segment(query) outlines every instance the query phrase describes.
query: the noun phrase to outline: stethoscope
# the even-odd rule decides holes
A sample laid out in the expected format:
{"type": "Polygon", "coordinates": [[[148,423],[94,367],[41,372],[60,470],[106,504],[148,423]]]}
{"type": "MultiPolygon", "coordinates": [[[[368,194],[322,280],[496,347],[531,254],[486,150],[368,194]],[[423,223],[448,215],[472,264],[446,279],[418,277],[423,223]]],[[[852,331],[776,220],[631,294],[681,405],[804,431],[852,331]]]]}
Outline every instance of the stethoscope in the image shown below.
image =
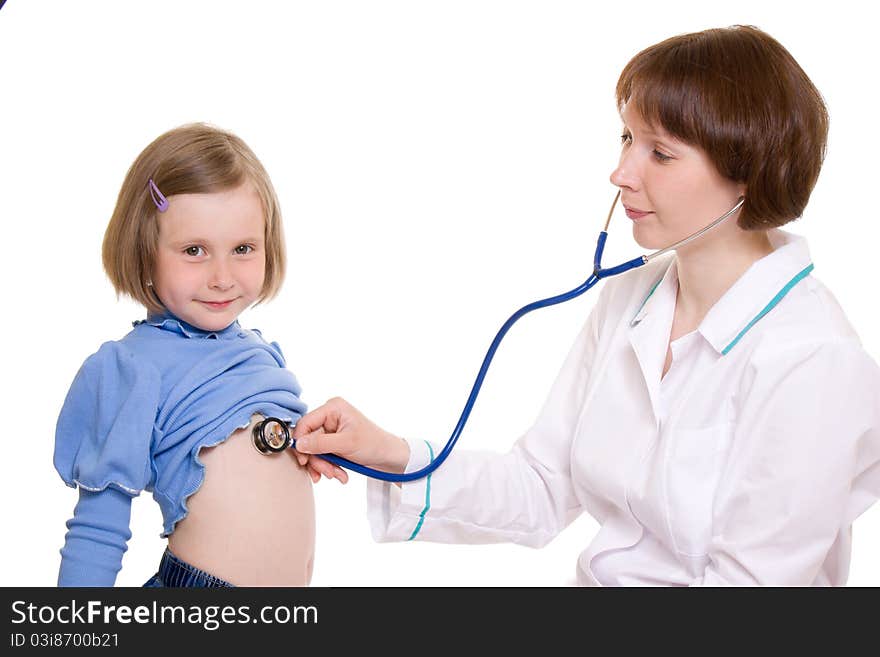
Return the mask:
{"type": "MultiPolygon", "coordinates": [[[[604,229],[599,236],[595,252],[593,273],[583,284],[568,292],[528,304],[511,315],[498,332],[488,350],[459,420],[445,446],[427,466],[413,472],[402,474],[390,473],[364,466],[333,454],[322,454],[321,457],[334,464],[373,478],[393,482],[412,481],[427,476],[440,466],[450,454],[466,423],[477,397],[490,363],[502,339],[514,323],[524,315],[534,310],[568,301],[579,296],[591,288],[603,278],[614,276],[644,265],[664,254],[697,239],[739,210],[746,199],[740,196],[734,207],[697,232],[665,248],[648,255],[643,255],[614,267],[602,269],[601,262],[611,218],[620,195],[618,190],[611,207],[604,229]]],[[[295,445],[287,423],[275,417],[269,417],[256,425],[253,431],[254,446],[262,453],[267,454],[280,452],[295,445]]]]}

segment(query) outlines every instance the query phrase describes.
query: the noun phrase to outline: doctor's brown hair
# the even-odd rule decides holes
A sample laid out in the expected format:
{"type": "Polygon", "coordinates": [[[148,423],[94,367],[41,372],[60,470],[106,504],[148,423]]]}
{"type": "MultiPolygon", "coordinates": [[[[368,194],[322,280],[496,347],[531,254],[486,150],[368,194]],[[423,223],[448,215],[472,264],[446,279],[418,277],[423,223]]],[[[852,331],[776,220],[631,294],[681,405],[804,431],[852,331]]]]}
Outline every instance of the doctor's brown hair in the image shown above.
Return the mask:
{"type": "Polygon", "coordinates": [[[630,102],[648,124],[658,125],[675,138],[703,149],[722,176],[746,186],[745,202],[737,220],[739,227],[748,230],[761,230],[781,226],[801,216],[817,180],[826,151],[829,117],[822,96],[789,52],[773,38],[753,26],[738,25],[671,37],[640,52],[629,61],[620,75],[615,92],[619,110],[630,102]]]}
{"type": "Polygon", "coordinates": [[[261,200],[265,221],[264,235],[266,252],[265,279],[257,304],[277,296],[284,277],[286,258],[280,208],[273,186],[264,168],[250,148],[238,136],[204,123],[192,123],[175,128],[159,136],[140,153],[129,169],[120,190],[115,208],[105,233],[102,248],[103,266],[117,294],[128,295],[151,311],[161,313],[164,307],[149,284],[157,252],[159,232],[157,207],[151,197],[147,182],[151,179],[167,199],[176,194],[217,192],[232,189],[248,182],[254,186],[261,200]]]}

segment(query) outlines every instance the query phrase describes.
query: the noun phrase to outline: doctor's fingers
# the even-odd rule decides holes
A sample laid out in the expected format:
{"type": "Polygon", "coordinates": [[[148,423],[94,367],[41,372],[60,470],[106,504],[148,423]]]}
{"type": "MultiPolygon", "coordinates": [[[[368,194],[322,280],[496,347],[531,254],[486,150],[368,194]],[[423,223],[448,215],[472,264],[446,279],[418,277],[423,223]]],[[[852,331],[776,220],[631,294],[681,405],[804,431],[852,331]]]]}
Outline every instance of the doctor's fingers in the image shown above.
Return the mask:
{"type": "MultiPolygon", "coordinates": [[[[300,444],[298,440],[294,434],[293,439],[293,448],[295,456],[300,465],[304,466],[308,463],[310,456],[309,454],[296,448],[300,444]]],[[[323,426],[314,432],[315,434],[324,433],[323,426]]]]}
{"type": "Polygon", "coordinates": [[[334,465],[319,457],[313,457],[310,462],[310,470],[317,475],[317,481],[319,481],[322,475],[328,479],[335,479],[345,485],[348,481],[348,474],[344,469],[334,465]]]}
{"type": "Polygon", "coordinates": [[[307,413],[299,419],[294,428],[293,437],[297,439],[315,431],[321,429],[331,432],[335,432],[338,428],[342,419],[343,415],[348,409],[350,405],[341,398],[333,398],[321,406],[307,413]]]}
{"type": "Polygon", "coordinates": [[[295,449],[299,452],[306,454],[323,454],[330,453],[348,458],[358,449],[358,441],[355,432],[349,431],[337,433],[329,433],[321,431],[316,431],[312,433],[296,439],[295,449]]]}
{"type": "Polygon", "coordinates": [[[321,479],[322,475],[326,478],[331,479],[336,479],[344,484],[348,482],[348,475],[345,470],[317,456],[311,455],[306,456],[307,462],[305,466],[310,477],[313,483],[317,483],[321,479]]]}

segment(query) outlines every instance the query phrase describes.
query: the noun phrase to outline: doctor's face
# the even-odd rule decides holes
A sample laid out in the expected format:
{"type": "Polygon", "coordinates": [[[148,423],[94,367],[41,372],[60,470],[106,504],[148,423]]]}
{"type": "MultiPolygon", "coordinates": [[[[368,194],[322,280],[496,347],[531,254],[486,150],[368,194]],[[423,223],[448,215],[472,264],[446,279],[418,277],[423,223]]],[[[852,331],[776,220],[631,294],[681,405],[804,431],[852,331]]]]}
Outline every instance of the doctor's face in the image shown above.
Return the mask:
{"type": "MultiPolygon", "coordinates": [[[[624,125],[622,132],[622,148],[619,162],[609,180],[621,190],[620,200],[633,224],[633,237],[641,247],[652,250],[664,248],[701,229],[732,208],[745,192],[744,186],[721,176],[702,149],[673,138],[660,126],[649,126],[633,107],[626,106],[621,114],[624,125]]],[[[736,230],[736,214],[693,244],[702,245],[712,238],[720,239],[736,230]]]]}
{"type": "Polygon", "coordinates": [[[264,213],[259,195],[249,182],[233,189],[212,193],[170,195],[168,211],[158,214],[159,237],[152,279],[154,290],[167,309],[184,321],[206,331],[217,331],[227,327],[260,296],[265,276],[264,213]]]}

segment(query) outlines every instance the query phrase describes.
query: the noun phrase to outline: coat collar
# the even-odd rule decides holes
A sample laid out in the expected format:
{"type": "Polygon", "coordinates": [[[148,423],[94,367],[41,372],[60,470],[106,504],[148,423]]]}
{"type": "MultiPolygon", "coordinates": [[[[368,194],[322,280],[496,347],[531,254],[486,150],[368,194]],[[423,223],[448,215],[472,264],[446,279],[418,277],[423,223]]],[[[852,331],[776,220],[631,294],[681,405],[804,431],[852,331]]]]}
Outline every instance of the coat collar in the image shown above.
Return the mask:
{"type": "MultiPolygon", "coordinates": [[[[795,285],[812,271],[813,267],[806,241],[803,237],[777,229],[772,229],[767,233],[774,251],[757,261],[734,283],[705,316],[697,330],[721,356],[726,355],[748,331],[784,297],[795,285]]],[[[677,260],[672,258],[662,277],[653,283],[640,307],[630,322],[631,329],[636,329],[651,315],[663,315],[670,323],[678,289],[677,260]]]]}
{"type": "MultiPolygon", "coordinates": [[[[765,315],[801,280],[813,269],[805,238],[773,228],[768,234],[774,251],[752,265],[707,313],[697,331],[715,350],[720,358],[729,353],[746,333],[765,315]]],[[[667,353],[678,289],[677,258],[671,257],[660,278],[652,281],[629,324],[629,339],[639,364],[655,416],[658,423],[661,376],[667,353]]]]}

